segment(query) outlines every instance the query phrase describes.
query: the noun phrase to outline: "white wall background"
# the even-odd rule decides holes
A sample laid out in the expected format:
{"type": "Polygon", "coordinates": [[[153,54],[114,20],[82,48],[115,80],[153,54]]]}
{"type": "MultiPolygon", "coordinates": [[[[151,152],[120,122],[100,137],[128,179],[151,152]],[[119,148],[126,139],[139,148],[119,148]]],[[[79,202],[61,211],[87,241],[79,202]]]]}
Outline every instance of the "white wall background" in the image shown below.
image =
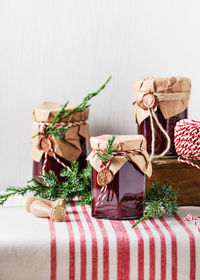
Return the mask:
{"type": "Polygon", "coordinates": [[[138,77],[149,75],[160,76],[181,75],[192,79],[192,96],[190,104],[189,116],[196,119],[200,119],[199,113],[200,89],[200,30],[199,1],[173,0],[74,0],[0,0],[0,165],[0,190],[9,185],[24,185],[27,179],[31,177],[32,161],[30,155],[31,111],[34,106],[44,101],[50,101],[63,103],[69,98],[72,104],[77,104],[87,93],[97,89],[111,73],[113,78],[105,91],[92,102],[90,117],[91,134],[115,133],[127,134],[136,132],[132,107],[133,96],[132,91],[132,81],[138,77]]]}

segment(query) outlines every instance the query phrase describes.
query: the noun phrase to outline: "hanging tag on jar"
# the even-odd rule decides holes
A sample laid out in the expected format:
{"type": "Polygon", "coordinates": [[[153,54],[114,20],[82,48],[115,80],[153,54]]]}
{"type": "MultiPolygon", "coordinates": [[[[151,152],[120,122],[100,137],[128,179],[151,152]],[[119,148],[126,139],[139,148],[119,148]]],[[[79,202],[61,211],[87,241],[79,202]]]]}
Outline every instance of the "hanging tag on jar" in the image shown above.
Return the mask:
{"type": "Polygon", "coordinates": [[[47,152],[49,156],[51,156],[52,158],[53,154],[51,150],[52,146],[52,141],[48,138],[44,137],[44,139],[43,137],[40,143],[40,146],[42,150],[46,153],[47,152]]]}
{"type": "Polygon", "coordinates": [[[153,93],[147,93],[143,96],[142,101],[141,100],[138,104],[142,109],[147,110],[152,108],[155,107],[156,99],[153,93]]]}
{"type": "Polygon", "coordinates": [[[111,183],[113,181],[114,177],[114,175],[112,171],[107,169],[103,169],[105,170],[101,170],[98,174],[97,177],[97,181],[98,185],[102,186],[102,187],[107,185],[111,183]]]}

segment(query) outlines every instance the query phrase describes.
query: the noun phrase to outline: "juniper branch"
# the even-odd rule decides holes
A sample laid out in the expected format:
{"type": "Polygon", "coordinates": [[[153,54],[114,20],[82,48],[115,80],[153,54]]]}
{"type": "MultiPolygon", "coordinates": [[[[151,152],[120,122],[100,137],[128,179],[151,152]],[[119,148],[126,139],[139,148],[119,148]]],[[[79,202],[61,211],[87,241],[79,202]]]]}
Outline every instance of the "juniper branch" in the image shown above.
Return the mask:
{"type": "Polygon", "coordinates": [[[146,195],[146,207],[144,212],[144,216],[135,223],[132,227],[133,228],[143,221],[153,217],[157,217],[158,218],[162,216],[163,212],[164,211],[171,214],[176,214],[178,208],[177,197],[176,193],[174,192],[172,188],[171,183],[162,186],[158,181],[157,183],[153,184],[152,185],[152,186],[148,191],[146,195]]]}
{"type": "Polygon", "coordinates": [[[28,181],[26,187],[15,187],[13,186],[6,189],[5,193],[0,195],[0,205],[2,205],[11,197],[16,195],[20,195],[24,196],[28,192],[32,192],[34,196],[39,196],[42,198],[47,198],[51,200],[55,200],[59,198],[64,198],[68,201],[77,197],[82,197],[81,204],[90,204],[91,200],[91,168],[86,168],[79,172],[78,162],[72,162],[71,167],[72,173],[67,169],[63,169],[61,172],[61,176],[64,178],[63,182],[60,181],[53,171],[48,171],[50,172],[32,179],[28,181]]]}
{"type": "MultiPolygon", "coordinates": [[[[69,103],[69,101],[66,102],[61,109],[57,114],[50,125],[47,126],[44,131],[45,135],[51,135],[57,138],[63,138],[67,131],[71,126],[71,125],[63,127],[57,127],[55,124],[58,122],[62,122],[62,120],[66,118],[75,113],[83,111],[91,105],[87,103],[91,100],[91,99],[100,93],[106,86],[110,80],[111,78],[111,76],[109,76],[109,77],[103,85],[96,91],[87,95],[79,105],[71,109],[66,110],[66,108],[69,103]]],[[[33,138],[42,134],[41,133],[40,131],[31,138],[33,138]]]]}

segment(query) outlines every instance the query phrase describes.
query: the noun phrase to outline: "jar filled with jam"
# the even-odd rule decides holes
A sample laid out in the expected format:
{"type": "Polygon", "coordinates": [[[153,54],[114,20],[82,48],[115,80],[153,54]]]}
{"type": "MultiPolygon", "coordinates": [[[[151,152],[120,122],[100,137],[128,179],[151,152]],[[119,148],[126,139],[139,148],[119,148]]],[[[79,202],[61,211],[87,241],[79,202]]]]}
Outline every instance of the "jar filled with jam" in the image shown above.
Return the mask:
{"type": "MultiPolygon", "coordinates": [[[[43,133],[45,126],[51,124],[54,118],[58,112],[62,107],[62,105],[55,103],[49,103],[45,102],[33,109],[33,129],[32,134],[34,137],[32,139],[32,147],[33,169],[33,176],[36,177],[40,175],[43,171],[48,172],[51,170],[55,172],[55,173],[61,181],[63,179],[59,176],[62,169],[66,166],[70,166],[71,162],[78,161],[80,171],[87,166],[87,162],[86,158],[87,154],[87,141],[89,137],[89,128],[86,122],[88,120],[89,110],[88,108],[82,112],[75,113],[66,118],[61,121],[63,126],[72,125],[67,131],[63,138],[57,138],[53,135],[46,135],[43,133]],[[42,132],[39,136],[34,136],[39,132],[38,131],[42,132]]],[[[70,110],[70,107],[67,107],[66,110],[70,110]]],[[[55,125],[59,125],[59,123],[55,125]]]]}
{"type": "Polygon", "coordinates": [[[151,166],[146,149],[146,139],[141,135],[119,135],[115,137],[112,147],[114,151],[111,156],[109,162],[103,162],[101,157],[105,152],[108,142],[113,137],[110,135],[104,135],[96,137],[91,137],[90,141],[91,143],[92,151],[88,157],[88,159],[92,167],[92,216],[97,218],[118,219],[132,219],[139,218],[143,216],[145,190],[145,175],[150,176],[151,174],[151,166]]]}
{"type": "Polygon", "coordinates": [[[187,118],[187,108],[190,95],[191,83],[189,79],[179,77],[161,78],[147,77],[145,78],[137,79],[134,83],[134,88],[135,98],[134,107],[136,119],[138,126],[138,133],[144,135],[147,141],[147,150],[149,154],[152,154],[152,150],[155,155],[177,156],[174,145],[174,127],[179,120],[187,118]]]}

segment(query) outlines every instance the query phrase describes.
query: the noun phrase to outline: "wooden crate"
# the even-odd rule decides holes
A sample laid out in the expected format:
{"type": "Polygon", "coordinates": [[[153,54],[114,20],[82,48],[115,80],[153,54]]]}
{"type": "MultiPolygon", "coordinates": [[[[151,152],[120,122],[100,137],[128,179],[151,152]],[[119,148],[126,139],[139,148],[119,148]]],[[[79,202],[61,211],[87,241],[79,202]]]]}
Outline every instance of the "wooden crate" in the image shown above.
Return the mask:
{"type": "Polygon", "coordinates": [[[200,206],[200,170],[187,164],[178,162],[177,159],[158,159],[152,161],[153,172],[151,178],[146,177],[146,188],[151,187],[152,183],[161,182],[159,183],[164,184],[172,182],[173,189],[177,192],[179,205],[181,206],[185,205],[186,206],[192,205],[193,206],[200,206]]]}

